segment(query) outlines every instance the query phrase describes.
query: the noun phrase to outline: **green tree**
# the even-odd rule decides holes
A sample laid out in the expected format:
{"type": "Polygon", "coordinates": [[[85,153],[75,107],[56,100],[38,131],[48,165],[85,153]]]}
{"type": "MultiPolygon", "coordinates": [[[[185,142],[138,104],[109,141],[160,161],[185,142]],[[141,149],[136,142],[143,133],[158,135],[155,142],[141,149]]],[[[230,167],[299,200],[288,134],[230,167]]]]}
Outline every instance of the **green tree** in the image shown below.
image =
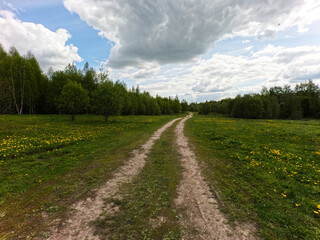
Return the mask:
{"type": "Polygon", "coordinates": [[[94,105],[95,111],[96,113],[104,115],[105,121],[106,122],[108,122],[108,119],[110,115],[117,115],[121,113],[123,106],[123,99],[121,96],[121,91],[124,91],[121,87],[119,82],[115,84],[111,81],[109,80],[100,84],[94,94],[94,105]]]}
{"type": "Polygon", "coordinates": [[[248,95],[245,95],[244,98],[244,105],[245,109],[244,116],[246,118],[250,118],[257,119],[262,117],[263,107],[263,103],[259,95],[252,96],[248,95]]]}
{"type": "Polygon", "coordinates": [[[87,63],[86,63],[83,69],[83,72],[84,74],[81,80],[81,85],[82,83],[83,88],[87,90],[90,96],[91,96],[96,89],[97,87],[98,82],[98,78],[96,73],[94,69],[93,68],[89,68],[89,64],[87,63]]]}
{"type": "Polygon", "coordinates": [[[186,100],[183,100],[181,104],[181,110],[184,114],[186,112],[188,108],[188,104],[186,100]]]}
{"type": "Polygon", "coordinates": [[[148,114],[151,115],[157,115],[161,114],[160,108],[156,99],[151,97],[149,100],[148,109],[148,114]]]}
{"type": "Polygon", "coordinates": [[[243,118],[246,116],[244,115],[245,109],[245,105],[244,100],[239,94],[234,100],[232,107],[231,116],[232,117],[239,118],[243,118]]]}
{"type": "Polygon", "coordinates": [[[83,78],[83,76],[81,70],[77,69],[78,68],[74,65],[76,64],[68,64],[66,68],[65,66],[64,72],[69,80],[74,81],[78,83],[81,83],[83,78]]]}
{"type": "Polygon", "coordinates": [[[19,52],[14,48],[12,47],[9,52],[8,65],[8,69],[9,69],[8,73],[9,83],[9,90],[12,96],[13,101],[16,111],[18,114],[22,114],[24,105],[26,84],[28,80],[26,74],[26,62],[24,58],[20,56],[19,52]]]}
{"type": "Polygon", "coordinates": [[[188,110],[192,112],[198,112],[199,110],[199,105],[196,103],[192,103],[188,106],[188,110]]]}
{"type": "Polygon", "coordinates": [[[280,116],[283,118],[297,119],[301,119],[303,116],[301,104],[301,100],[298,95],[297,97],[295,94],[290,94],[290,95],[286,97],[285,101],[283,101],[280,105],[280,116]]]}
{"type": "Polygon", "coordinates": [[[181,109],[181,105],[179,100],[178,97],[177,95],[173,101],[172,106],[173,113],[180,113],[181,109]]]}
{"type": "Polygon", "coordinates": [[[301,103],[303,115],[303,117],[315,117],[317,113],[320,108],[320,91],[319,87],[312,82],[312,80],[309,80],[309,81],[305,83],[301,83],[295,87],[295,92],[301,99],[301,103]]]}
{"type": "Polygon", "coordinates": [[[10,76],[9,69],[11,65],[11,58],[4,49],[0,43],[0,114],[11,113],[15,112],[14,111],[14,105],[11,92],[10,91],[10,76]]]}
{"type": "Polygon", "coordinates": [[[31,114],[37,113],[38,112],[42,112],[45,108],[45,100],[47,92],[46,90],[47,88],[48,80],[44,74],[43,74],[38,62],[32,53],[28,52],[27,56],[25,57],[26,65],[26,77],[27,79],[25,92],[25,110],[31,114]]]}
{"type": "Polygon", "coordinates": [[[68,78],[66,74],[62,71],[57,71],[52,73],[50,79],[49,77],[48,89],[48,93],[46,99],[46,104],[48,111],[48,113],[57,113],[58,109],[59,102],[59,98],[64,87],[68,82],[68,78]]]}
{"type": "Polygon", "coordinates": [[[200,113],[206,115],[208,115],[211,111],[211,106],[210,102],[206,101],[206,102],[201,104],[200,107],[200,113]]]}
{"type": "Polygon", "coordinates": [[[218,108],[218,113],[228,116],[231,116],[231,114],[233,106],[235,100],[230,98],[225,99],[221,100],[219,105],[218,108]]]}
{"type": "Polygon", "coordinates": [[[81,85],[81,84],[71,81],[69,81],[63,88],[61,94],[59,98],[59,103],[58,108],[62,111],[71,115],[72,122],[75,118],[75,114],[80,113],[81,113],[86,110],[89,106],[90,99],[89,98],[88,93],[81,85]]]}

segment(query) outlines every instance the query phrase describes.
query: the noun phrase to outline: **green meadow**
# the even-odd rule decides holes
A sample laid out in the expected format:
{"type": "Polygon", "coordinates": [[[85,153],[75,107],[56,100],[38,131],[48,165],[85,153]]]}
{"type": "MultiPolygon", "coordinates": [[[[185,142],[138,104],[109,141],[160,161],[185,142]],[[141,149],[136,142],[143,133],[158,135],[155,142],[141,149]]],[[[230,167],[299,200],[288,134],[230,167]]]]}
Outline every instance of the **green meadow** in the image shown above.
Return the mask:
{"type": "MultiPolygon", "coordinates": [[[[185,115],[143,116],[112,116],[106,124],[102,116],[80,115],[72,122],[68,115],[0,115],[0,239],[32,239],[37,236],[43,239],[49,236],[48,224],[57,218],[67,218],[68,209],[73,203],[92,195],[92,191],[112,177],[112,173],[130,157],[132,150],[139,148],[153,133],[157,129],[172,119],[185,115]]],[[[281,120],[255,120],[226,118],[219,115],[195,115],[186,122],[186,134],[201,166],[206,180],[220,199],[219,204],[231,223],[251,222],[256,228],[261,239],[319,239],[320,233],[320,121],[314,120],[297,121],[281,120]]],[[[110,239],[181,239],[182,233],[178,221],[183,214],[182,209],[177,209],[173,201],[176,196],[176,189],[181,177],[182,170],[178,160],[179,156],[174,141],[174,123],[155,144],[147,159],[145,167],[133,182],[124,185],[121,189],[122,199],[107,199],[122,210],[113,216],[104,216],[98,221],[93,223],[97,233],[104,234],[107,225],[112,229],[110,239]],[[167,220],[165,224],[157,227],[158,215],[167,220]]]]}
{"type": "Polygon", "coordinates": [[[79,115],[74,122],[70,121],[70,116],[64,115],[0,115],[0,239],[15,239],[19,236],[30,239],[40,234],[44,239],[48,233],[46,224],[57,217],[61,218],[65,217],[66,211],[73,202],[90,195],[92,189],[96,188],[110,177],[115,169],[124,163],[131,155],[132,150],[136,149],[148,139],[155,130],[178,115],[146,116],[111,116],[107,125],[102,116],[79,115]]]}
{"type": "Polygon", "coordinates": [[[194,146],[198,161],[205,163],[203,172],[208,182],[217,192],[224,203],[220,205],[232,221],[251,221],[255,222],[260,235],[264,239],[319,239],[320,233],[320,121],[259,120],[237,119],[227,118],[217,115],[196,115],[186,123],[186,132],[194,146]]]}

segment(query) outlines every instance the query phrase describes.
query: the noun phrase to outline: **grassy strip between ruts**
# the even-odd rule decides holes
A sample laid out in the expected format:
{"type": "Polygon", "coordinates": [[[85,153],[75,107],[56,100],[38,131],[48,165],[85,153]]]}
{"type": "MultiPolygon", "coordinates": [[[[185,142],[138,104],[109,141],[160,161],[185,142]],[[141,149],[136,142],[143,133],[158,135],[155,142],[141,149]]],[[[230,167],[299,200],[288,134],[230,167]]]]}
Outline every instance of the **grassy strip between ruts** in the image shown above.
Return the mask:
{"type": "Polygon", "coordinates": [[[173,239],[179,239],[181,234],[178,222],[180,215],[179,211],[175,208],[174,201],[176,195],[177,185],[181,177],[181,169],[174,141],[174,129],[175,125],[166,130],[161,137],[155,144],[146,160],[146,164],[142,171],[132,183],[125,184],[121,191],[122,198],[108,199],[107,203],[112,203],[120,209],[112,216],[105,214],[101,220],[95,222],[97,233],[103,235],[106,229],[108,234],[108,239],[120,240],[124,239],[128,240],[132,239],[162,239],[166,240],[173,239]]]}
{"type": "Polygon", "coordinates": [[[69,205],[83,197],[92,194],[90,191],[109,178],[114,170],[130,157],[131,151],[137,148],[148,139],[155,130],[176,116],[116,116],[111,118],[109,124],[105,124],[100,116],[78,116],[75,122],[71,122],[68,116],[33,116],[1,115],[0,120],[0,135],[2,139],[0,156],[1,160],[0,169],[0,239],[17,239],[18,237],[31,239],[42,232],[42,236],[46,238],[46,224],[56,217],[63,217],[69,205]],[[44,221],[43,212],[46,216],[44,221]]]}
{"type": "Polygon", "coordinates": [[[206,116],[196,115],[186,123],[186,132],[192,142],[195,146],[197,158],[205,163],[204,174],[209,183],[218,191],[224,203],[224,209],[233,220],[253,220],[257,222],[260,235],[263,239],[320,239],[320,125],[320,121],[252,120],[226,118],[221,116],[206,116]]]}

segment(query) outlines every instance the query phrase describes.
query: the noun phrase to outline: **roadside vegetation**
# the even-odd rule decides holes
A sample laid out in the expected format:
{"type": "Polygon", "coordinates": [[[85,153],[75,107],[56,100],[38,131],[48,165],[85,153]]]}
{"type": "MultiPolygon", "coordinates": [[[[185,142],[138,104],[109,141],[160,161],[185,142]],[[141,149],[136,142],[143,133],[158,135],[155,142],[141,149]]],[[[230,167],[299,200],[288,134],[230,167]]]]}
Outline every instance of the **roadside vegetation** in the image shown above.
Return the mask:
{"type": "Polygon", "coordinates": [[[263,239],[319,239],[320,231],[320,124],[318,120],[303,121],[281,120],[255,120],[226,118],[220,115],[196,115],[186,123],[186,131],[194,145],[197,158],[207,166],[203,170],[205,177],[211,186],[217,191],[224,203],[222,207],[232,221],[253,220],[257,223],[259,233],[263,239]]]}
{"type": "Polygon", "coordinates": [[[209,101],[202,103],[191,103],[189,107],[189,111],[196,111],[202,114],[206,115],[210,113],[218,113],[227,116],[237,118],[260,119],[294,119],[292,120],[307,118],[320,118],[320,87],[310,80],[309,81],[298,84],[297,83],[293,90],[289,85],[285,85],[284,87],[276,86],[269,88],[263,87],[260,94],[251,94],[239,95],[234,98],[228,98],[217,101],[209,101]]]}
{"type": "Polygon", "coordinates": [[[46,236],[46,224],[57,217],[64,217],[69,206],[80,199],[92,195],[91,190],[96,188],[110,177],[113,171],[129,158],[132,150],[137,148],[148,139],[155,130],[170,120],[178,115],[149,116],[111,116],[107,125],[102,116],[82,115],[77,117],[74,122],[70,121],[68,116],[64,115],[0,115],[0,122],[0,239],[16,239],[20,236],[29,238],[42,232],[42,237],[46,236]]]}
{"type": "Polygon", "coordinates": [[[112,203],[120,209],[113,216],[109,213],[102,217],[100,221],[95,222],[97,233],[104,235],[105,229],[109,234],[108,239],[113,239],[117,240],[124,239],[150,239],[169,240],[180,239],[181,232],[178,222],[180,215],[179,210],[176,209],[174,201],[177,195],[177,186],[181,177],[181,169],[177,151],[174,142],[174,129],[175,124],[165,131],[161,137],[155,144],[146,160],[146,165],[138,176],[133,182],[124,185],[120,194],[120,198],[108,199],[107,202],[112,203]]]}

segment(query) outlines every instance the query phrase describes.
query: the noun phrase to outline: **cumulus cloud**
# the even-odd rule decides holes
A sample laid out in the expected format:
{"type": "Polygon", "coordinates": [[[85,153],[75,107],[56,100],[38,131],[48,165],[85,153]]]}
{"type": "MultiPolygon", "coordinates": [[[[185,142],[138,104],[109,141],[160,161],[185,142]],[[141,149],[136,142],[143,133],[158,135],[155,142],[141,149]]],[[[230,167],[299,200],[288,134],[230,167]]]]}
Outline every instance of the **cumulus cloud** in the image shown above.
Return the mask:
{"type": "Polygon", "coordinates": [[[196,93],[209,93],[224,92],[232,88],[231,86],[226,86],[223,84],[218,83],[212,84],[214,81],[215,83],[214,79],[208,80],[210,79],[205,79],[207,80],[202,80],[196,83],[196,85],[191,89],[196,93]]]}
{"type": "Polygon", "coordinates": [[[255,91],[263,85],[272,86],[276,83],[281,85],[305,81],[309,79],[313,79],[320,83],[320,46],[304,46],[288,48],[269,45],[250,56],[230,56],[223,54],[214,54],[210,59],[201,61],[200,63],[194,66],[191,75],[187,78],[197,78],[197,76],[201,76],[206,79],[198,82],[195,88],[193,88],[194,91],[212,93],[221,91],[224,92],[236,87],[241,90],[250,88],[255,91]]]}
{"type": "Polygon", "coordinates": [[[53,67],[54,70],[62,69],[69,63],[82,60],[77,51],[79,49],[71,44],[67,45],[66,42],[71,36],[66,29],[59,29],[55,32],[49,30],[42,25],[29,22],[23,22],[16,18],[16,17],[11,11],[0,11],[0,42],[7,50],[12,46],[16,47],[22,55],[26,54],[30,49],[39,62],[42,69],[46,71],[49,67],[53,67]]]}
{"type": "Polygon", "coordinates": [[[240,1],[228,0],[221,1],[215,0],[159,0],[155,1],[143,0],[139,1],[125,0],[64,0],[64,5],[69,11],[77,13],[81,19],[100,32],[102,36],[114,42],[108,64],[110,67],[117,68],[132,66],[143,68],[145,62],[156,62],[160,65],[193,61],[210,49],[216,41],[232,36],[257,36],[260,40],[274,38],[277,31],[293,26],[298,26],[299,31],[305,31],[311,24],[320,19],[320,1],[312,0],[280,0],[276,1],[264,0],[257,1],[253,0],[240,1]]]}
{"type": "Polygon", "coordinates": [[[257,38],[260,40],[270,40],[275,38],[276,36],[276,32],[277,31],[268,29],[264,31],[263,31],[259,33],[258,32],[257,38]]]}
{"type": "MultiPolygon", "coordinates": [[[[179,94],[181,99],[185,98],[189,101],[200,101],[225,98],[230,97],[234,97],[238,94],[253,93],[260,92],[262,86],[272,87],[276,85],[281,87],[285,84],[295,85],[297,83],[313,79],[316,84],[320,84],[320,46],[312,46],[288,47],[268,45],[258,51],[248,55],[236,56],[219,53],[215,53],[209,59],[202,59],[193,64],[170,65],[160,67],[154,75],[139,79],[141,89],[150,91],[152,95],[159,94],[166,96],[172,96],[179,94]]],[[[136,73],[140,73],[141,69],[135,68],[130,68],[130,73],[127,69],[117,70],[113,69],[111,73],[111,78],[116,72],[120,72],[127,77],[132,78],[136,73]]]]}
{"type": "Polygon", "coordinates": [[[160,66],[158,64],[154,64],[150,63],[152,64],[146,64],[143,69],[137,71],[132,74],[132,76],[136,79],[146,78],[151,77],[156,74],[160,71],[160,66]]]}

